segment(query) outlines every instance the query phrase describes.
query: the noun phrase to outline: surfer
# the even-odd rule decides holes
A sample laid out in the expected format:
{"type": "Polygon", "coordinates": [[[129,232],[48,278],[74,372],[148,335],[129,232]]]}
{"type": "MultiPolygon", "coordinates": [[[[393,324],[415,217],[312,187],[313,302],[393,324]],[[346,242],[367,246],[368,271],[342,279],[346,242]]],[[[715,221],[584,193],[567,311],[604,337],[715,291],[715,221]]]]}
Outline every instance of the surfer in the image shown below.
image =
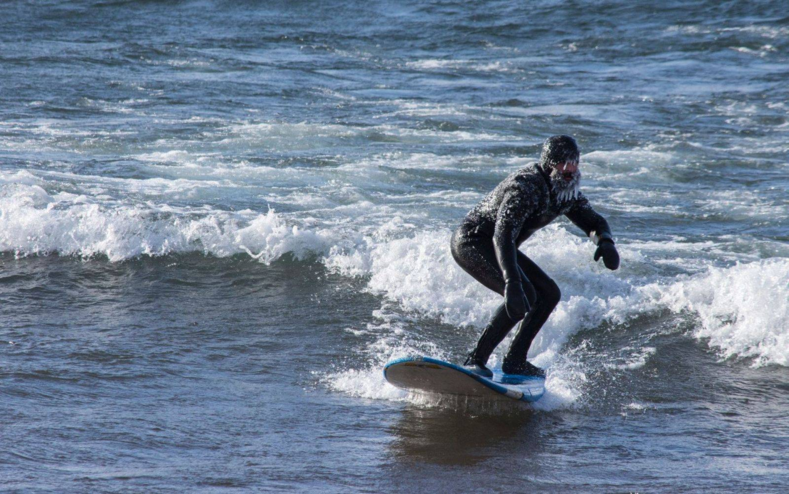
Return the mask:
{"type": "Polygon", "coordinates": [[[492,352],[519,320],[521,324],[501,367],[505,374],[545,377],[545,371],[527,361],[527,354],[533,340],[560,300],[561,292],[557,284],[517,247],[535,232],[563,214],[588,235],[597,246],[594,256],[595,262],[602,258],[607,269],[616,270],[619,265],[619,256],[607,221],[592,208],[587,199],[580,191],[579,151],[576,141],[566,134],[549,137],[544,143],[539,162],[528,166],[510,175],[469,212],[452,237],[451,248],[454,259],[468,273],[483,285],[504,297],[504,302],[496,310],[464,365],[475,373],[490,378],[494,374],[485,366],[492,352]]]}

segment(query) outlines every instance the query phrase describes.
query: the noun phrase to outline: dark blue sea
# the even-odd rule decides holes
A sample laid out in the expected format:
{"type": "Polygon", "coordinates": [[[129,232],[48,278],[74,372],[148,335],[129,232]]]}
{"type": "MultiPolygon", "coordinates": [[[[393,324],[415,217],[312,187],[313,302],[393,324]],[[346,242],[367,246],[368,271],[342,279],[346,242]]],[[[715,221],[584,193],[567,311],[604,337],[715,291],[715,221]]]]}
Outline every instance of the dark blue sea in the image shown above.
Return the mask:
{"type": "MultiPolygon", "coordinates": [[[[786,1],[374,1],[18,1],[0,2],[0,490],[7,492],[786,492],[789,479],[789,17],[786,1]],[[569,133],[581,144],[582,190],[613,227],[623,266],[613,273],[592,260],[594,245],[566,218],[551,224],[520,247],[559,283],[564,297],[531,349],[530,361],[548,369],[547,394],[534,407],[412,395],[386,384],[381,368],[390,359],[423,354],[461,363],[500,300],[457,267],[448,251],[450,234],[470,208],[508,174],[537,160],[544,138],[569,133]]],[[[499,366],[506,342],[491,361],[499,366]]]]}

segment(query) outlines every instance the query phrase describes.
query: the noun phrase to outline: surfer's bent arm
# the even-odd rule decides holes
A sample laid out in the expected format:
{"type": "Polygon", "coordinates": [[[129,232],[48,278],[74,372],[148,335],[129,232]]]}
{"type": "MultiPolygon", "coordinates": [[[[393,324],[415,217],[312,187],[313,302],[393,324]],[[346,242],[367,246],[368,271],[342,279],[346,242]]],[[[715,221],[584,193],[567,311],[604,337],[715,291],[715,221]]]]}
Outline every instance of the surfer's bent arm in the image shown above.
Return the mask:
{"type": "Polygon", "coordinates": [[[614,244],[613,236],[606,219],[594,210],[587,199],[584,195],[580,195],[575,204],[566,214],[566,217],[577,226],[582,229],[587,236],[597,245],[602,241],[609,241],[614,244]]]}
{"type": "Polygon", "coordinates": [[[524,199],[523,192],[513,188],[505,193],[497,213],[493,239],[494,248],[497,260],[502,272],[505,282],[520,282],[521,279],[517,261],[517,239],[525,219],[532,213],[530,206],[531,202],[524,199]]]}
{"type": "Polygon", "coordinates": [[[580,195],[575,204],[566,214],[569,219],[586,233],[597,246],[596,250],[593,257],[596,263],[602,257],[605,265],[608,269],[614,270],[618,269],[620,261],[610,229],[607,221],[592,208],[585,196],[580,195]]]}

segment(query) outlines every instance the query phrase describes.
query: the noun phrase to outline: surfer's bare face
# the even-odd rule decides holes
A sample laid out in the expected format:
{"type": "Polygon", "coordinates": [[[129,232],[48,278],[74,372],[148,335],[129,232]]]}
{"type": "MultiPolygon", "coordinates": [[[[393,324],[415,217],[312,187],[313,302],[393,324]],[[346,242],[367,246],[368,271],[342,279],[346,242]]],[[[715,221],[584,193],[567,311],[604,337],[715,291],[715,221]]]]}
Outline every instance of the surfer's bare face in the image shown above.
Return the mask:
{"type": "Polygon", "coordinates": [[[556,164],[552,165],[550,171],[550,177],[551,186],[558,200],[561,202],[577,198],[579,193],[579,189],[581,174],[578,161],[563,161],[556,164]]]}
{"type": "Polygon", "coordinates": [[[568,182],[572,181],[575,177],[578,171],[579,167],[579,163],[574,161],[568,161],[566,162],[560,163],[554,166],[555,170],[560,174],[565,181],[568,182]]]}

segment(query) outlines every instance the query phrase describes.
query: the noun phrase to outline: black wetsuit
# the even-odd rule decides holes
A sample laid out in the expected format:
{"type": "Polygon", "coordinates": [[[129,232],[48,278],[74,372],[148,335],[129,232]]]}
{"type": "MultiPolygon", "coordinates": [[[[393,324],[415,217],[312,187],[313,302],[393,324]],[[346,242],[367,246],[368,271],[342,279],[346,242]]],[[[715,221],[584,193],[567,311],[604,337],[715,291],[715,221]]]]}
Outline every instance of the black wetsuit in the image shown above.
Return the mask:
{"type": "MultiPolygon", "coordinates": [[[[586,198],[579,192],[574,198],[560,202],[551,188],[549,173],[540,164],[532,164],[510,175],[470,211],[452,237],[451,248],[454,259],[467,272],[486,287],[502,295],[507,281],[520,281],[531,308],[522,320],[518,333],[505,359],[505,366],[509,362],[516,367],[525,361],[532,341],[560,300],[561,294],[558,285],[530,259],[518,250],[518,246],[539,229],[547,225],[560,215],[565,215],[597,243],[599,238],[613,242],[608,222],[593,209],[586,198]]],[[[509,316],[503,303],[497,310],[484,332],[472,356],[484,364],[495,348],[518,321],[509,316]]]]}

